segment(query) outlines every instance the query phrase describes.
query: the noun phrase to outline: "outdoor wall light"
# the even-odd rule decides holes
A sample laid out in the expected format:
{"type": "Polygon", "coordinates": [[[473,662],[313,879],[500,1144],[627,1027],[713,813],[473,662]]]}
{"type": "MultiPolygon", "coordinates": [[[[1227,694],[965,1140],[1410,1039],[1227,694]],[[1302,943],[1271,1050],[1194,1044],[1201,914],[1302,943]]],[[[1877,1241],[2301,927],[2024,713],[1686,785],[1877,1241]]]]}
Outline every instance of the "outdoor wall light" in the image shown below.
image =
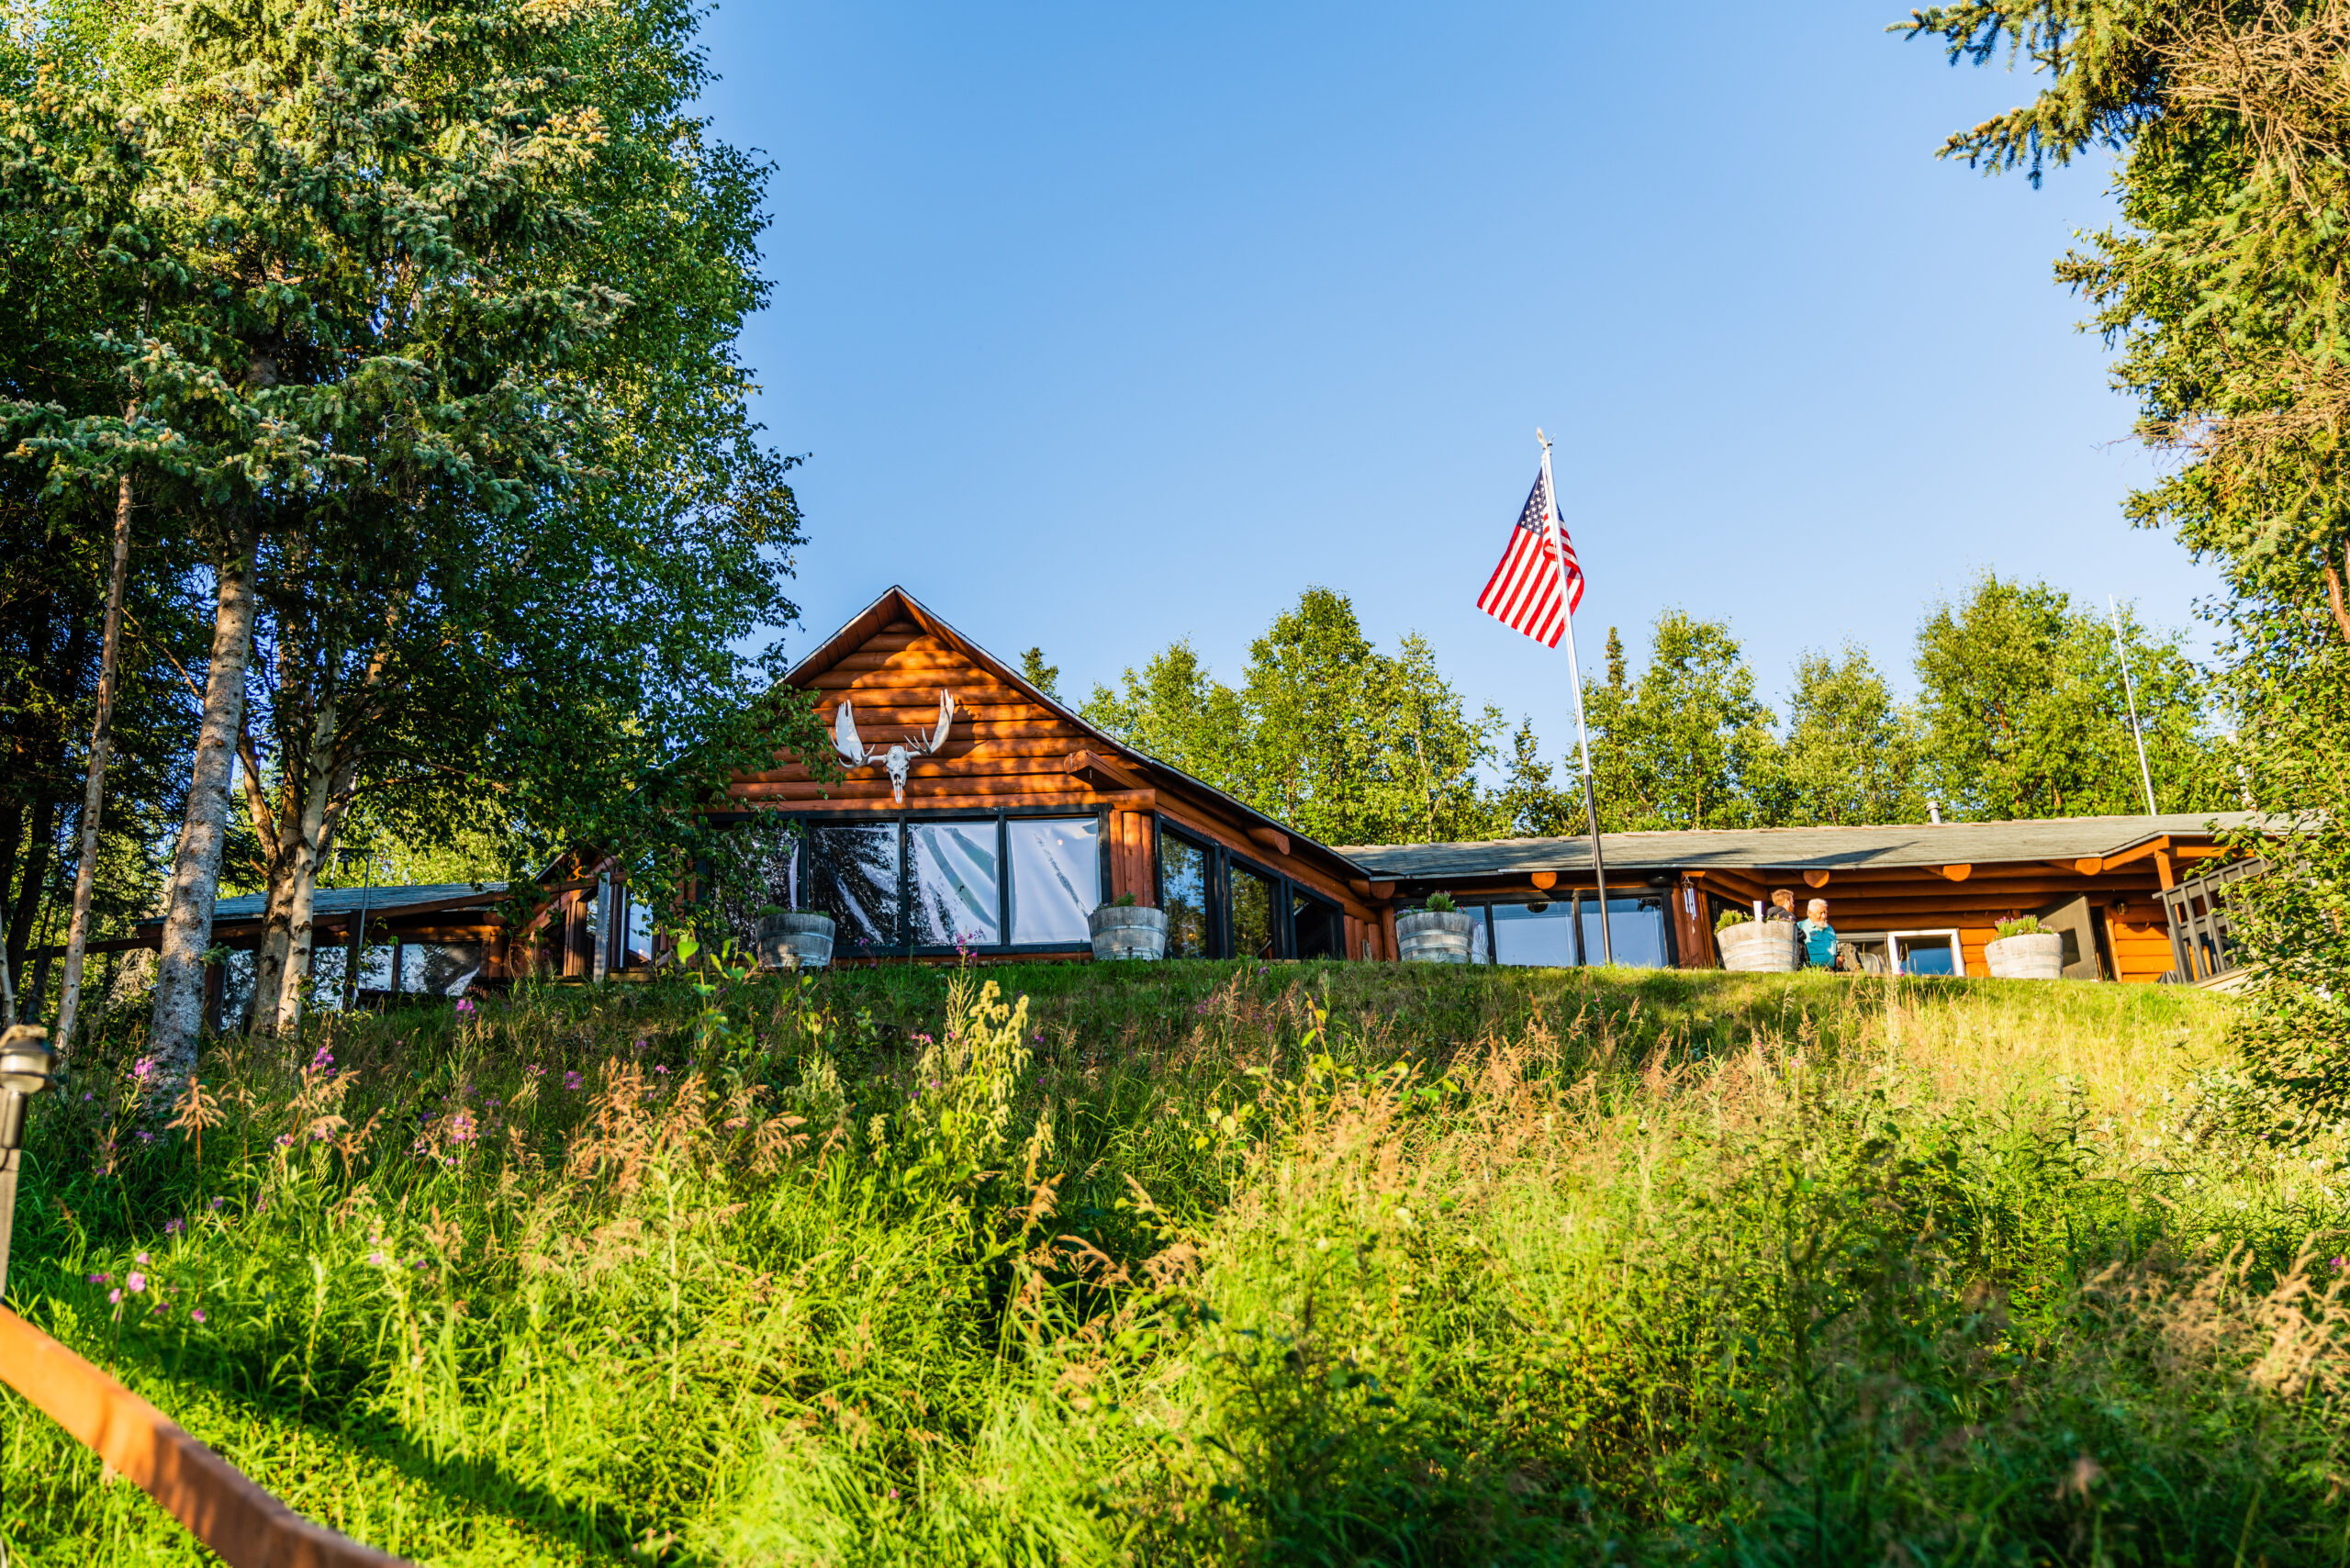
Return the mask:
{"type": "Polygon", "coordinates": [[[50,1087],[54,1072],[54,1053],[47,1044],[45,1028],[19,1024],[9,1027],[0,1038],[0,1297],[5,1295],[9,1248],[21,1159],[21,1148],[27,1105],[31,1096],[50,1087]]]}

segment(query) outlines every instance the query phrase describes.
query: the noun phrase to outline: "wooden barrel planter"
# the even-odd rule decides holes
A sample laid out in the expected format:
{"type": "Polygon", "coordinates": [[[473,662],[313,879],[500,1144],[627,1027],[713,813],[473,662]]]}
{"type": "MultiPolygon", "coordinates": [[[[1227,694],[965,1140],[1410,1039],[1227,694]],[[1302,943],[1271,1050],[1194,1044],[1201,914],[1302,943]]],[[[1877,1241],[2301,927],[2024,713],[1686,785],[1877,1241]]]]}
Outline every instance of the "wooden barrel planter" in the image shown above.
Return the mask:
{"type": "Polygon", "coordinates": [[[1790,973],[1798,968],[1800,947],[1796,927],[1790,923],[1744,921],[1716,932],[1716,943],[1725,970],[1740,972],[1790,973]]]}
{"type": "Polygon", "coordinates": [[[1989,974],[1996,978],[2042,980],[2062,980],[2064,972],[2063,935],[2059,932],[2040,932],[1996,939],[1986,945],[1985,954],[1989,974]]]}
{"type": "Polygon", "coordinates": [[[1165,957],[1168,924],[1165,910],[1136,905],[1105,904],[1096,908],[1088,918],[1094,958],[1098,960],[1159,960],[1165,957]]]}
{"type": "Polygon", "coordinates": [[[1398,947],[1402,961],[1468,965],[1471,961],[1472,916],[1464,911],[1420,911],[1397,915],[1395,925],[1398,947]]]}
{"type": "Polygon", "coordinates": [[[835,926],[832,916],[819,912],[789,912],[763,918],[757,926],[756,953],[761,965],[773,969],[827,969],[833,956],[835,926]]]}

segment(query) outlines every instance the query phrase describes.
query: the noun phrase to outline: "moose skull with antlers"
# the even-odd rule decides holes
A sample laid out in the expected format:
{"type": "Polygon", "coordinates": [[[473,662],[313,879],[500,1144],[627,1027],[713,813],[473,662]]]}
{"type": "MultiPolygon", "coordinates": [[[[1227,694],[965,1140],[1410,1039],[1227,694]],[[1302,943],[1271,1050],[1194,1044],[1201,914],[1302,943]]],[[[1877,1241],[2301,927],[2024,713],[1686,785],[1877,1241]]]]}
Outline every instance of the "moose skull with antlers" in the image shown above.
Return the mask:
{"type": "Polygon", "coordinates": [[[909,734],[903,743],[890,745],[886,750],[867,747],[858,734],[850,697],[845,693],[836,713],[833,732],[834,744],[841,758],[850,767],[862,767],[878,761],[886,769],[891,783],[895,803],[902,806],[908,769],[915,757],[937,753],[946,743],[957,708],[950,692],[940,689],[936,728],[926,735],[919,732],[909,734]]]}

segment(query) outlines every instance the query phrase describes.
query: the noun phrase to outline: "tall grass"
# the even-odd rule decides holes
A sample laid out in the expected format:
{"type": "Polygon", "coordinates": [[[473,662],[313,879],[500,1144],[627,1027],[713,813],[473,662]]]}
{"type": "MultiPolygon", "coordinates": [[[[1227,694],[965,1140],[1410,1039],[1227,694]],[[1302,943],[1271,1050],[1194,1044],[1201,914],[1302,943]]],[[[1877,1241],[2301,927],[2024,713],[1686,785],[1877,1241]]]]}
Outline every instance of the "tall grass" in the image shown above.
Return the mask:
{"type": "MultiPolygon", "coordinates": [[[[2234,1111],[2219,1001],[2166,988],[1301,965],[889,971],[532,991],[464,1017],[442,1009],[313,1021],[297,1049],[212,1045],[196,1092],[151,1086],[132,1036],[107,1043],[38,1107],[12,1281],[22,1311],[124,1378],[295,1506],[374,1543],[431,1562],[2304,1562],[2350,1560],[2342,1398],[2350,1363],[2339,1147],[2272,1148],[2234,1111]]],[[[11,1398],[0,1519],[17,1558],[61,1563],[196,1561],[177,1527],[11,1398]]]]}

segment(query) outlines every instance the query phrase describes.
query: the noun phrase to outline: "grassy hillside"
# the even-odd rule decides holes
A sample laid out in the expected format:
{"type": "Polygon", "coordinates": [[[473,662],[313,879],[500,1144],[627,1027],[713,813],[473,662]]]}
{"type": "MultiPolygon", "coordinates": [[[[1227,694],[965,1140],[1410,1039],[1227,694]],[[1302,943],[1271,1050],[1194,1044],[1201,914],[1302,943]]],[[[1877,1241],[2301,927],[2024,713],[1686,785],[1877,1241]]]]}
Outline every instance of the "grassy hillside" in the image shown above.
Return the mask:
{"type": "MultiPolygon", "coordinates": [[[[2219,1044],[2225,1002],[2170,988],[1348,966],[1169,965],[874,972],[716,985],[550,990],[483,1009],[317,1021],[297,1053],[213,1047],[199,1105],[148,1105],[130,1041],[39,1104],[12,1288],[23,1311],[124,1378],[301,1510],[417,1560],[445,1563],[2334,1562],[2347,1555],[2344,1173],[2332,1148],[2274,1150],[2258,1137],[2219,1044]]],[[[62,1564],[196,1561],[175,1526],[11,1398],[1,1516],[16,1560],[62,1564]]]]}

